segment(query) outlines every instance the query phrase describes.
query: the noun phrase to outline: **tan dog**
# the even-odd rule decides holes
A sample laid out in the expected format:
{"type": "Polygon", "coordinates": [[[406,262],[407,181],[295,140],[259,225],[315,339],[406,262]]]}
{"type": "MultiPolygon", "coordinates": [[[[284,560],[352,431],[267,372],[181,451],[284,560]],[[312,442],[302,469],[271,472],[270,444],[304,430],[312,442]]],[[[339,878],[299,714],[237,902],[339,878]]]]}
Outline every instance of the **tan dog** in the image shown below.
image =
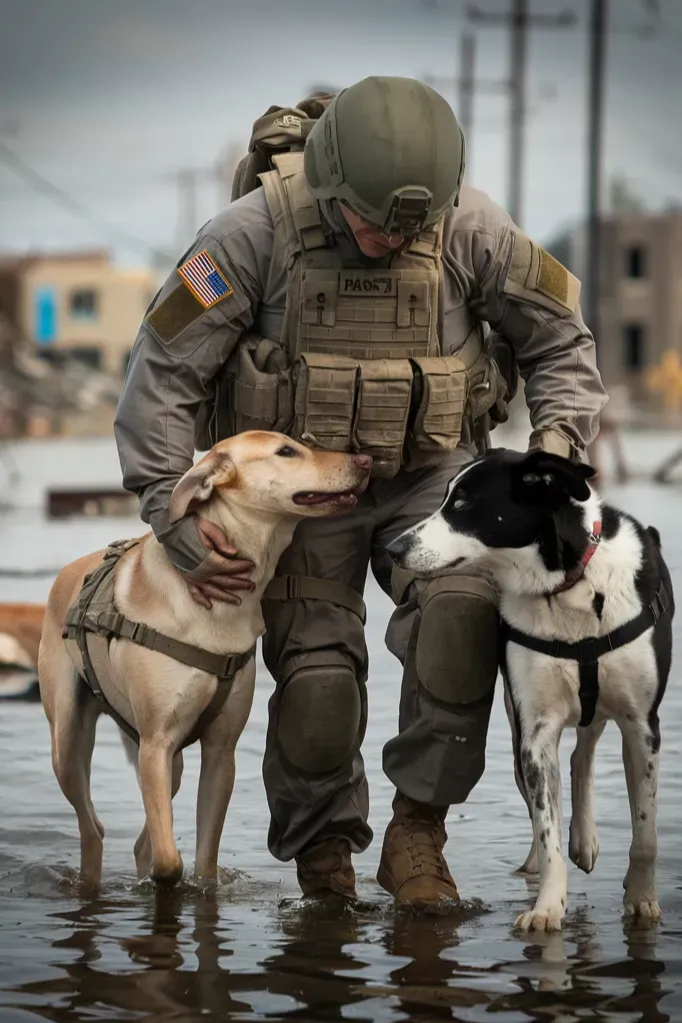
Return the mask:
{"type": "MultiPolygon", "coordinates": [[[[170,500],[172,521],[200,507],[202,516],[221,527],[243,557],[253,560],[254,591],[240,591],[241,605],[215,602],[210,610],[193,602],[185,582],[151,532],[123,556],[115,569],[115,603],[123,615],[176,639],[214,653],[237,654],[250,650],[264,630],[260,599],[301,516],[328,515],[351,509],[368,481],[372,458],[311,450],[277,433],[249,432],[220,443],[179,481],[170,500]]],[[[108,702],[140,734],[139,748],[124,735],[124,743],[136,765],[147,821],[134,847],[139,877],[150,873],[160,883],[173,884],[182,876],[182,861],[174,841],[171,802],[180,785],[183,763],[180,745],[213,699],[218,683],[215,676],[123,639],[110,640],[107,677],[99,679],[108,702]]],[[[81,877],[87,883],[100,883],[104,831],[91,802],[89,779],[96,721],[103,708],[75,669],[61,636],[65,615],[81,589],[85,575],[101,564],[101,551],[65,566],[55,581],[49,597],[39,657],[39,675],[42,700],[51,728],[53,767],[60,786],[77,813],[81,838],[81,877]]],[[[234,749],[251,711],[256,665],[253,656],[237,674],[225,703],[200,736],[201,764],[197,809],[196,876],[215,878],[219,845],[234,780],[234,749]]]]}

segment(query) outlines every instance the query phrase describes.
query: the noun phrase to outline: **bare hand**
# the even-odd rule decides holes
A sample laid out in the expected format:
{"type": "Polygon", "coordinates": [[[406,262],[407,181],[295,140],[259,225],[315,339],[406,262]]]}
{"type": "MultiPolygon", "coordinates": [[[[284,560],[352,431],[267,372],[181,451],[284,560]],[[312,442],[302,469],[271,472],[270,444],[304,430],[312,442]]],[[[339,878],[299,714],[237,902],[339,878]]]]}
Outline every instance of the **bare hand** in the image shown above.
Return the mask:
{"type": "Polygon", "coordinates": [[[211,609],[213,600],[240,605],[241,600],[235,591],[242,590],[253,591],[254,583],[245,575],[254,568],[254,563],[247,559],[239,558],[237,549],[231,544],[220,527],[196,515],[196,526],[202,542],[206,548],[220,555],[223,563],[211,576],[201,582],[194,580],[188,583],[189,592],[195,602],[207,609],[211,609]]]}

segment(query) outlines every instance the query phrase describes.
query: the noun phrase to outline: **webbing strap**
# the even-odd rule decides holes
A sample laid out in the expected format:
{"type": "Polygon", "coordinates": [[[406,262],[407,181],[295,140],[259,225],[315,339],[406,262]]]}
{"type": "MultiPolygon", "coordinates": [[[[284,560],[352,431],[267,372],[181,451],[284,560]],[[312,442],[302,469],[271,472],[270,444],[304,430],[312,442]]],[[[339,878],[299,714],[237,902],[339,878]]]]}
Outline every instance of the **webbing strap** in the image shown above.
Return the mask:
{"type": "Polygon", "coordinates": [[[216,654],[171,638],[144,624],[131,621],[119,612],[109,611],[85,615],[81,622],[81,627],[88,631],[107,637],[115,636],[119,638],[127,639],[139,645],[168,656],[182,663],[229,680],[247,663],[254,651],[253,649],[240,654],[216,654]]]}
{"type": "Polygon", "coordinates": [[[166,655],[179,662],[217,676],[218,684],[214,697],[199,717],[192,731],[182,742],[180,749],[195,741],[221,708],[228,695],[237,672],[245,666],[255,653],[255,644],[250,650],[237,654],[215,654],[167,636],[142,623],[132,621],[113,609],[113,571],[122,554],[137,544],[137,540],[116,542],[107,549],[100,567],[86,577],[78,599],[66,615],[62,637],[76,642],[82,656],[85,679],[94,695],[100,700],[119,726],[134,742],[139,743],[139,734],[109,703],[98,681],[88,647],[88,635],[96,635],[108,640],[114,637],[126,639],[136,644],[166,655]],[[92,610],[92,605],[102,607],[103,602],[107,610],[92,610]]]}
{"type": "Polygon", "coordinates": [[[593,719],[599,694],[598,661],[600,657],[633,641],[658,622],[670,608],[670,599],[662,582],[653,602],[643,609],[638,616],[604,636],[588,638],[574,643],[545,639],[529,635],[511,626],[506,622],[502,621],[502,634],[505,644],[511,641],[532,650],[560,659],[575,660],[579,666],[579,675],[581,712],[580,727],[586,727],[593,719]]]}
{"type": "Polygon", "coordinates": [[[342,584],[313,577],[294,575],[284,575],[275,577],[266,588],[262,600],[291,601],[304,599],[321,600],[336,604],[349,610],[358,616],[365,625],[366,619],[366,607],[362,596],[353,589],[342,584]]]}

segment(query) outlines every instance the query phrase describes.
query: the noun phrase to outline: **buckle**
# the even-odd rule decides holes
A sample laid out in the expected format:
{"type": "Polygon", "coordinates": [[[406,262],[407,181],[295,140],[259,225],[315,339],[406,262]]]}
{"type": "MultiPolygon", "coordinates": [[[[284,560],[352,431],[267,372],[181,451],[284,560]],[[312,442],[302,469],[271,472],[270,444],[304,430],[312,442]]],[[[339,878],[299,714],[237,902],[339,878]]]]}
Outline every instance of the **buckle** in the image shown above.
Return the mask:
{"type": "Polygon", "coordinates": [[[143,637],[148,628],[145,624],[138,622],[134,624],[130,637],[131,641],[140,645],[144,645],[144,641],[143,637]]]}
{"type": "Polygon", "coordinates": [[[288,575],[286,578],[286,590],[287,600],[296,600],[300,599],[300,576],[288,575]]]}
{"type": "Polygon", "coordinates": [[[579,645],[580,647],[580,655],[579,662],[581,665],[596,664],[598,661],[598,657],[596,653],[596,639],[592,637],[581,641],[579,645]]]}

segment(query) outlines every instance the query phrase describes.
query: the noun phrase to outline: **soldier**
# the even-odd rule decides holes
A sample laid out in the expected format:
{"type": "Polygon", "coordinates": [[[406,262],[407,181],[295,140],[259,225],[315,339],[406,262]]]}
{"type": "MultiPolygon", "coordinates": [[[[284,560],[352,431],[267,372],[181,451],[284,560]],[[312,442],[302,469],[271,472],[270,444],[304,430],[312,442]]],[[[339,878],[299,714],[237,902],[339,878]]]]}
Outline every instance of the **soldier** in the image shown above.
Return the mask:
{"type": "MultiPolygon", "coordinates": [[[[116,417],[115,430],[126,488],[140,495],[141,511],[200,603],[237,599],[248,583],[248,564],[214,526],[194,514],[171,524],[167,508],[174,483],[192,464],[194,451],[232,432],[250,428],[278,429],[317,445],[372,454],[374,481],[347,517],[311,519],[299,526],[264,602],[264,659],[277,684],[271,702],[263,771],[271,817],[268,848],[280,861],[296,860],[299,883],[305,895],[356,896],[351,854],[364,851],[372,839],[361,747],[366,721],[367,652],[365,647],[363,590],[368,567],[397,604],[386,633],[387,646],[403,665],[398,734],[384,748],[383,768],[396,789],[392,819],[384,837],[378,881],[400,903],[436,903],[459,898],[443,854],[447,807],[464,802],[484,771],[485,745],[497,671],[498,616],[495,593],[487,577],[455,572],[427,582],[393,573],[383,548],[393,537],[440,506],[448,480],[474,454],[489,419],[501,421],[515,384],[505,384],[499,367],[512,352],[522,376],[533,429],[530,446],[580,459],[596,435],[605,395],[595,362],[594,342],[578,310],[580,284],[566,269],[521,232],[485,194],[462,185],[465,143],[452,110],[438,93],[411,78],[371,77],[320,103],[321,117],[311,121],[308,108],[268,112],[275,154],[261,182],[206,224],[155,299],[137,337],[116,417]],[[286,133],[298,135],[301,146],[286,146],[286,133]]],[[[250,167],[243,165],[236,178],[247,181],[250,167]]]]}

